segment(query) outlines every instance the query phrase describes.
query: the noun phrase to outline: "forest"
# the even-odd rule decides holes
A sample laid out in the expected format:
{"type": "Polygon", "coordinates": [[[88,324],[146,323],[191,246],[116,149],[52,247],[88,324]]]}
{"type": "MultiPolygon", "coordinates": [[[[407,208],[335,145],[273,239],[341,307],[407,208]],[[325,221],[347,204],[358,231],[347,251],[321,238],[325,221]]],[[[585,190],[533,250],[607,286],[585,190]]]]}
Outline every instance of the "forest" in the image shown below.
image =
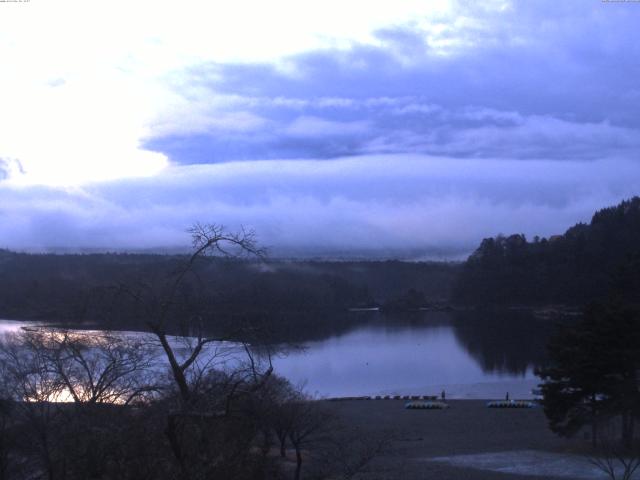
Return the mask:
{"type": "MultiPolygon", "coordinates": [[[[239,318],[268,319],[274,328],[292,333],[291,326],[304,324],[305,329],[323,328],[323,324],[332,323],[331,328],[341,321],[341,314],[354,307],[387,306],[393,310],[445,303],[451,294],[451,290],[459,265],[454,263],[382,261],[364,262],[277,261],[264,258],[231,258],[209,257],[201,259],[197,267],[198,282],[206,286],[206,300],[215,317],[208,326],[214,329],[216,324],[239,318]]],[[[95,254],[79,255],[30,254],[0,251],[0,318],[43,321],[55,323],[97,325],[107,328],[138,329],[122,295],[122,288],[134,285],[161,283],[187,259],[188,255],[95,254]]]]}
{"type": "Polygon", "coordinates": [[[616,289],[628,296],[638,296],[640,279],[640,197],[634,197],[617,205],[599,210],[593,216],[589,224],[579,223],[570,228],[563,234],[529,241],[521,234],[484,239],[476,251],[471,255],[463,266],[453,289],[453,302],[476,305],[547,305],[560,304],[578,306],[607,296],[616,280],[616,289]]]}
{"type": "MultiPolygon", "coordinates": [[[[379,307],[384,310],[399,312],[421,308],[527,306],[566,305],[579,306],[607,295],[614,280],[620,284],[616,288],[631,295],[640,290],[640,197],[597,211],[589,224],[579,223],[561,235],[527,240],[523,234],[486,238],[465,262],[340,261],[282,260],[268,258],[205,258],[198,266],[199,281],[207,286],[207,301],[220,321],[234,317],[267,317],[289,332],[293,321],[316,328],[354,307],[379,307]]],[[[118,293],[123,286],[161,281],[184,262],[188,255],[125,254],[121,253],[83,254],[31,254],[0,250],[0,318],[79,324],[95,324],[114,328],[133,327],[118,293]]]]}

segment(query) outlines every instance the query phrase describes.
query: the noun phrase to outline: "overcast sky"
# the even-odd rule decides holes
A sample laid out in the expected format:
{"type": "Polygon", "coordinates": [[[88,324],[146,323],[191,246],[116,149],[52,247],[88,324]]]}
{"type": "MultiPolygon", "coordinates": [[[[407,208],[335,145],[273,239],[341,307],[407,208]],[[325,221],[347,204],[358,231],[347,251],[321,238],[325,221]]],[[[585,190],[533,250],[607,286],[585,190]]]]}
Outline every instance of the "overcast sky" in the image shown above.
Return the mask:
{"type": "Polygon", "coordinates": [[[280,248],[472,250],[483,237],[504,233],[549,236],[590,218],[594,210],[640,193],[640,44],[637,40],[640,3],[593,0],[507,1],[396,0],[387,2],[333,0],[208,1],[103,1],[33,0],[0,4],[0,247],[33,250],[55,247],[114,249],[187,246],[186,229],[195,221],[222,223],[234,230],[241,225],[255,229],[262,244],[280,248]]]}

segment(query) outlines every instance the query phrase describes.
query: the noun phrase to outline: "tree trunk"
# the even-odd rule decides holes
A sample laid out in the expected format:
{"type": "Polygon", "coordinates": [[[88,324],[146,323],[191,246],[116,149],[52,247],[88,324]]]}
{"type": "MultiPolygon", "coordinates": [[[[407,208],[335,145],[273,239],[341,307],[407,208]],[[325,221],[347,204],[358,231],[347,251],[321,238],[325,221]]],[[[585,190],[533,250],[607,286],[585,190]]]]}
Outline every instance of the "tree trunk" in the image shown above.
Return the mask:
{"type": "Polygon", "coordinates": [[[286,456],[286,436],[284,435],[277,434],[280,444],[280,456],[283,458],[287,457],[286,456]]]}
{"type": "Polygon", "coordinates": [[[175,458],[178,462],[181,470],[184,475],[185,469],[185,465],[179,438],[178,439],[179,434],[177,430],[177,420],[175,416],[170,414],[167,419],[167,427],[165,433],[169,441],[170,446],[175,458]]]}
{"type": "Polygon", "coordinates": [[[152,329],[153,333],[157,336],[166,355],[175,381],[178,386],[184,406],[188,404],[190,399],[190,390],[183,370],[180,366],[169,343],[165,333],[152,329]]]}
{"type": "Polygon", "coordinates": [[[622,417],[622,439],[623,445],[625,449],[631,449],[633,444],[634,421],[633,414],[629,412],[623,412],[622,417]]]}
{"type": "Polygon", "coordinates": [[[44,459],[45,467],[46,471],[48,480],[55,480],[56,476],[54,467],[49,448],[48,441],[48,437],[45,431],[40,434],[40,438],[42,445],[44,456],[43,461],[44,459]]]}
{"type": "Polygon", "coordinates": [[[591,424],[592,430],[591,435],[592,439],[592,445],[594,448],[597,447],[598,428],[597,421],[598,423],[597,412],[595,405],[596,400],[594,395],[591,400],[592,402],[591,412],[592,418],[591,424]]]}
{"type": "Polygon", "coordinates": [[[299,480],[300,478],[301,469],[302,463],[302,457],[300,449],[296,445],[296,467],[294,480],[299,480]]]}
{"type": "Polygon", "coordinates": [[[261,452],[264,457],[266,457],[271,449],[272,443],[271,439],[272,439],[270,432],[267,430],[263,430],[262,435],[263,433],[263,443],[262,447],[261,452]]]}

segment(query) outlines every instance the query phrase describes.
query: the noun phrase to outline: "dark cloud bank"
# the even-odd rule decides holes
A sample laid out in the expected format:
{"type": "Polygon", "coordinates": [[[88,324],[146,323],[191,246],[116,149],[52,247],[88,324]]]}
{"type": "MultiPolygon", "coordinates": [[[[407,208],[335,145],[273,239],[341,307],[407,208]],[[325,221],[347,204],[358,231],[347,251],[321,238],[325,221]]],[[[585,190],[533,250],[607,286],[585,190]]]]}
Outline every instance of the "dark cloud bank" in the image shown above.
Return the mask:
{"type": "Polygon", "coordinates": [[[594,210],[633,195],[635,186],[627,180],[640,177],[640,164],[628,161],[559,162],[555,161],[460,160],[452,165],[450,159],[402,155],[318,161],[264,161],[173,167],[158,177],[105,183],[70,191],[35,188],[24,189],[0,188],[0,229],[3,233],[2,246],[21,249],[41,249],[52,246],[73,248],[90,246],[111,249],[186,246],[188,240],[185,230],[193,222],[221,222],[234,229],[242,224],[256,230],[262,243],[282,252],[292,249],[299,252],[301,247],[327,251],[352,251],[385,249],[421,251],[452,256],[472,250],[481,238],[499,233],[523,232],[529,236],[558,234],[577,221],[588,221],[594,210]]]}

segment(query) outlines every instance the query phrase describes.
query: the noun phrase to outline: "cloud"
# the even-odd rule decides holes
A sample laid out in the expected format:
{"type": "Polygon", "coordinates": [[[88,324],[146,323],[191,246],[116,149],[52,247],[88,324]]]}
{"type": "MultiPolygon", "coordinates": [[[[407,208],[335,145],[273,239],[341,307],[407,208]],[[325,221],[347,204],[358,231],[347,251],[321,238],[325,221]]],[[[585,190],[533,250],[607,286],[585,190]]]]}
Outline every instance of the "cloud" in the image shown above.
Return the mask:
{"type": "Polygon", "coordinates": [[[316,137],[339,136],[348,136],[360,134],[366,132],[368,127],[366,122],[346,122],[332,121],[310,116],[302,116],[297,118],[286,127],[283,131],[284,135],[295,137],[316,137]]]}
{"type": "Polygon", "coordinates": [[[21,182],[68,185],[133,175],[153,175],[170,164],[213,163],[225,161],[292,158],[321,159],[383,153],[419,153],[464,158],[587,159],[637,155],[640,120],[636,109],[640,95],[635,80],[640,76],[639,47],[632,41],[638,13],[634,7],[569,0],[560,5],[551,0],[529,3],[497,0],[480,4],[464,0],[428,2],[405,0],[377,6],[329,1],[318,7],[301,6],[292,0],[280,0],[267,7],[242,2],[224,7],[195,1],[184,7],[139,2],[122,16],[123,2],[95,9],[76,1],[64,0],[51,7],[41,3],[3,17],[0,60],[15,67],[0,79],[1,125],[0,156],[20,159],[24,167],[21,182]],[[72,22],[70,12],[82,16],[84,22],[72,22]],[[114,25],[118,25],[118,39],[112,36],[114,25]]]}
{"type": "MultiPolygon", "coordinates": [[[[449,108],[415,97],[348,99],[329,97],[291,106],[283,102],[257,110],[268,127],[243,130],[230,128],[226,131],[175,134],[148,140],[147,148],[164,152],[178,163],[210,163],[222,161],[293,158],[334,158],[351,155],[390,153],[419,153],[460,158],[479,158],[585,160],[616,157],[636,158],[640,149],[640,131],[630,126],[616,125],[607,120],[600,122],[575,121],[548,115],[524,115],[516,111],[471,106],[449,108]]],[[[269,102],[252,99],[256,105],[264,105],[269,102]]]]}
{"type": "Polygon", "coordinates": [[[135,5],[119,0],[92,6],[78,0],[60,0],[55,3],[35,2],[24,8],[6,8],[0,17],[0,63],[9,66],[0,78],[0,156],[16,158],[23,162],[25,174],[15,181],[26,183],[73,185],[134,175],[152,175],[168,164],[167,157],[143,148],[142,141],[147,138],[184,132],[223,135],[225,131],[243,131],[269,128],[269,122],[251,112],[203,111],[201,105],[211,94],[198,95],[196,82],[182,73],[192,67],[214,62],[265,62],[280,70],[286,70],[286,56],[321,48],[347,49],[354,42],[366,44],[374,41],[371,32],[388,24],[405,23],[416,16],[428,18],[448,12],[452,6],[450,0],[439,0],[426,3],[414,0],[397,0],[394,4],[366,5],[358,0],[348,4],[335,0],[309,5],[293,0],[274,0],[268,4],[249,0],[213,3],[200,0],[186,0],[180,4],[140,0],[135,5]]]}
{"type": "Polygon", "coordinates": [[[117,1],[97,7],[69,0],[52,3],[37,2],[0,18],[0,61],[13,67],[0,77],[0,205],[0,242],[13,248],[43,248],[48,246],[124,248],[183,244],[184,229],[195,220],[253,225],[267,244],[348,247],[437,247],[449,244],[471,250],[483,236],[512,231],[542,235],[557,233],[599,208],[635,194],[640,175],[639,57],[640,44],[633,42],[640,10],[631,5],[574,0],[525,2],[452,0],[446,1],[342,2],[331,0],[313,7],[291,0],[260,4],[241,1],[226,6],[196,1],[186,6],[142,1],[133,6],[117,1]]]}
{"type": "Polygon", "coordinates": [[[243,225],[254,228],[263,244],[280,249],[305,247],[349,250],[382,249],[433,249],[452,248],[469,252],[486,236],[514,232],[546,236],[559,233],[578,221],[588,221],[595,210],[637,193],[640,164],[618,160],[577,162],[485,160],[481,161],[419,156],[385,155],[318,161],[237,162],[212,165],[174,166],[155,178],[141,178],[95,184],[82,189],[64,190],[41,187],[0,187],[0,245],[20,249],[40,249],[53,246],[70,248],[93,247],[108,249],[187,246],[186,228],[196,221],[222,223],[233,229],[243,225]]]}
{"type": "Polygon", "coordinates": [[[189,84],[189,100],[184,103],[185,112],[194,107],[199,115],[215,117],[237,111],[253,114],[265,121],[254,129],[234,136],[231,141],[216,130],[150,133],[145,148],[165,153],[176,163],[223,161],[289,158],[335,158],[347,155],[391,153],[418,153],[464,158],[479,158],[585,160],[618,156],[636,159],[640,150],[639,90],[631,79],[640,75],[638,64],[629,60],[640,48],[629,43],[636,25],[636,11],[608,8],[612,5],[568,1],[560,5],[547,1],[531,4],[496,2],[485,9],[468,2],[456,2],[453,10],[422,23],[418,20],[377,30],[371,42],[352,43],[349,48],[325,48],[292,55],[282,64],[256,63],[202,63],[174,73],[177,97],[182,85],[189,84]],[[591,39],[586,49],[584,38],[591,39]]]}

